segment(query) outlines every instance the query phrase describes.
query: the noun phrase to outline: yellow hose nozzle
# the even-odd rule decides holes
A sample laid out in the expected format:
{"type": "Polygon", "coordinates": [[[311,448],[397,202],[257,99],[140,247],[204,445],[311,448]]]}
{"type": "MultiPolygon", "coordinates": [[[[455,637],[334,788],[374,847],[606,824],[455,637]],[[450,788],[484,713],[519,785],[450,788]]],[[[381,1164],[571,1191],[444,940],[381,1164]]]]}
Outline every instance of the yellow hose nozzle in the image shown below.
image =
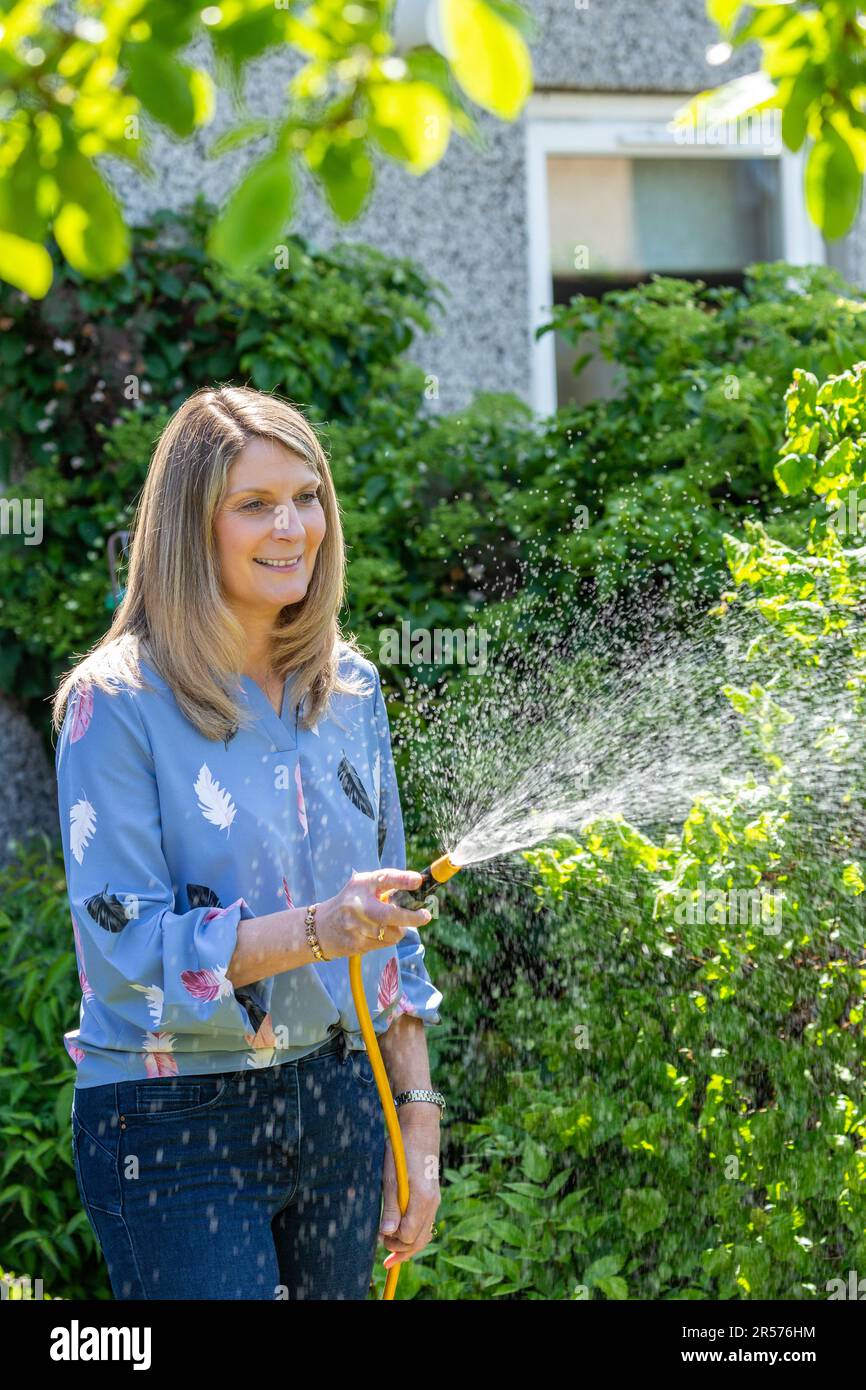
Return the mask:
{"type": "Polygon", "coordinates": [[[458,872],[461,866],[453,864],[447,853],[433,862],[429,867],[429,872],[434,880],[438,883],[445,883],[458,872]]]}
{"type": "Polygon", "coordinates": [[[431,863],[423,872],[421,884],[416,889],[396,890],[388,899],[398,906],[415,909],[433,892],[457,873],[461,866],[453,864],[447,853],[431,863]]]}

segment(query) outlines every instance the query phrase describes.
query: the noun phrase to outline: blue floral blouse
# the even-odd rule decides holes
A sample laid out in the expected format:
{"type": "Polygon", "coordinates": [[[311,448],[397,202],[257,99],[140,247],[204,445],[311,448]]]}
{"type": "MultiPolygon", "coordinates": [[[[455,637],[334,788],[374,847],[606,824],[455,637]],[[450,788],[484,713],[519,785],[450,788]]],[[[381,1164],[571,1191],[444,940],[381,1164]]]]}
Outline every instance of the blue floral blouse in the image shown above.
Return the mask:
{"type": "MultiPolygon", "coordinates": [[[[361,670],[369,687],[366,695],[333,694],[330,715],[309,731],[301,727],[285,683],[280,716],[254,679],[239,675],[238,700],[258,718],[224,742],[207,739],[182,713],[169,686],[144,659],[140,668],[152,691],[117,680],[115,694],[81,683],[72,691],[55,750],[59,812],[82,1001],[78,1027],[63,1036],[76,1067],[76,1087],[87,1087],[130,1079],[229,1071],[276,1065],[311,1052],[340,1027],[351,1050],[364,1048],[350,988],[347,958],[302,966],[235,989],[226,977],[240,921],[335,896],[355,870],[406,866],[404,833],[388,721],[378,671],[372,663],[341,644],[341,671],[361,670]]],[[[399,942],[361,956],[365,991],[377,1035],[403,1011],[437,1025],[442,996],[428,977],[419,931],[411,926],[399,942]]]]}

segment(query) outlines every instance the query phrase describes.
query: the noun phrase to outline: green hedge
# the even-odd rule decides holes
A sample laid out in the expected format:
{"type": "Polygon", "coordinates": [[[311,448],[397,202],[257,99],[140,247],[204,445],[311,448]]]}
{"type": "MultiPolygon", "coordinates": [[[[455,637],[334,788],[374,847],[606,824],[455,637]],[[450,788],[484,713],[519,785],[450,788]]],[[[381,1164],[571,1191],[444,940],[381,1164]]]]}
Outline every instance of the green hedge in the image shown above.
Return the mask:
{"type": "MultiPolygon", "coordinates": [[[[527,585],[544,597],[587,605],[648,580],[702,605],[723,579],[725,532],[744,515],[764,515],[774,534],[790,540],[809,504],[772,492],[772,467],[785,424],[782,397],[794,365],[823,375],[866,353],[866,317],[854,290],[829,268],[770,265],[751,267],[743,290],[713,290],[669,279],[558,309],[554,320],[567,333],[593,327],[626,372],[622,396],[535,420],[524,403],[510,395],[483,395],[452,416],[428,411],[424,375],[405,358],[417,329],[428,327],[438,291],[411,263],[390,261],[372,248],[348,246],[321,253],[291,238],[288,269],[256,272],[239,285],[208,265],[202,247],[206,210],[202,202],[183,214],[163,214],[137,233],[129,271],[97,285],[58,265],[58,287],[38,304],[0,287],[0,409],[16,423],[0,455],[0,471],[16,469],[10,494],[44,499],[46,535],[38,551],[10,536],[0,551],[0,689],[19,697],[44,724],[42,699],[73,652],[86,649],[108,624],[106,536],[127,526],[157,437],[169,413],[202,381],[235,381],[275,390],[309,409],[331,453],[349,548],[349,599],[343,620],[376,659],[382,626],[468,627],[527,585]],[[138,401],[123,394],[130,374],[139,383],[138,401]]],[[[405,671],[395,666],[390,678],[402,687],[405,671]]]]}
{"type": "Polygon", "coordinates": [[[824,378],[866,357],[866,300],[832,268],[773,262],[747,267],[742,288],[716,287],[661,276],[630,290],[609,292],[600,299],[579,295],[553,311],[550,324],[575,346],[587,332],[596,336],[601,352],[617,366],[616,397],[562,410],[558,415],[591,501],[594,523],[576,535],[568,548],[582,571],[605,566],[607,583],[620,583],[620,567],[654,569],[713,595],[724,578],[723,536],[746,515],[763,516],[781,538],[795,544],[801,533],[802,507],[793,508],[780,497],[772,477],[785,427],[783,396],[797,367],[824,378]]]}
{"type": "Polygon", "coordinates": [[[539,973],[522,972],[496,1013],[496,1032],[512,1046],[510,1097],[464,1129],[467,1160],[448,1176],[434,1261],[414,1271],[405,1294],[439,1298],[825,1299],[866,1261],[866,964],[863,905],[866,894],[866,548],[833,526],[837,506],[866,487],[866,362],[822,384],[799,372],[788,394],[783,479],[811,485],[825,517],[797,548],[783,544],[754,522],[726,541],[731,587],[714,612],[722,624],[745,614],[737,639],[743,683],[723,688],[742,725],[744,770],[760,752],[764,775],[745,774],[698,798],[681,828],[657,841],[620,817],[600,817],[573,836],[523,854],[536,871],[539,906],[556,912],[539,973]],[[698,903],[709,892],[759,893],[760,913],[733,911],[731,897],[698,903]],[[827,806],[813,794],[809,766],[822,767],[834,791],[827,806]],[[811,689],[816,726],[794,722],[803,693],[811,689]],[[784,734],[789,725],[802,741],[798,748],[784,734]]]}
{"type": "Polygon", "coordinates": [[[77,1191],[72,1158],[70,1117],[75,1073],[62,1042],[63,1034],[76,1026],[80,997],[62,855],[59,844],[40,834],[20,846],[16,860],[0,873],[0,951],[3,999],[0,1005],[0,1130],[3,1154],[0,1199],[0,1263],[13,1267],[20,1279],[26,1273],[63,1298],[107,1297],[111,1294],[99,1271],[94,1237],[77,1191]]]}

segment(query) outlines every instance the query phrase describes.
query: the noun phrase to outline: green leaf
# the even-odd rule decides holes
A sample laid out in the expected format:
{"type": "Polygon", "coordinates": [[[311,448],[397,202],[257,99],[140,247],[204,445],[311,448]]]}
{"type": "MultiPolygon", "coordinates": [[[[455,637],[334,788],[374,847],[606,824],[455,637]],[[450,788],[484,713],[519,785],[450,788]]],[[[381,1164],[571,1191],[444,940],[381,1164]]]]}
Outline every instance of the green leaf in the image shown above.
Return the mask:
{"type": "Polygon", "coordinates": [[[275,0],[245,0],[242,6],[236,4],[230,7],[232,17],[208,28],[215,51],[229,60],[236,72],[240,71],[244,63],[286,38],[286,6],[275,4],[275,0]]]}
{"type": "Polygon", "coordinates": [[[232,271],[244,270],[258,262],[272,250],[290,219],[294,207],[295,185],[289,155],[278,152],[269,155],[253,167],[233,192],[226,207],[211,230],[207,248],[213,258],[232,271]]]}
{"type": "Polygon", "coordinates": [[[0,230],[0,277],[32,298],[39,299],[44,297],[51,285],[53,276],[53,267],[50,255],[42,245],[25,239],[11,232],[0,230]]]}
{"type": "Polygon", "coordinates": [[[825,124],[821,139],[816,142],[810,151],[805,174],[806,201],[810,217],[828,239],[838,239],[850,229],[859,210],[862,180],[854,152],[834,127],[825,124]]]}
{"type": "Polygon", "coordinates": [[[336,216],[345,221],[351,221],[358,215],[368,195],[373,180],[373,166],[362,139],[339,142],[329,137],[327,132],[320,132],[321,139],[313,138],[304,152],[307,160],[322,184],[330,205],[336,216]]]}
{"type": "Polygon", "coordinates": [[[660,1191],[653,1188],[643,1188],[639,1189],[625,1188],[620,1204],[620,1215],[625,1226],[638,1238],[659,1227],[664,1223],[668,1210],[668,1204],[660,1191]]]}
{"type": "Polygon", "coordinates": [[[533,1217],[537,1216],[540,1208],[538,1202],[514,1192],[503,1192],[501,1198],[503,1202],[521,1215],[533,1217]]]}
{"type": "Polygon", "coordinates": [[[566,1168],[554,1177],[548,1184],[545,1191],[545,1196],[549,1198],[557,1194],[570,1178],[573,1170],[566,1168]]]}
{"type": "Polygon", "coordinates": [[[582,1283],[593,1285],[604,1279],[616,1275],[623,1266],[623,1257],[616,1254],[607,1254],[594,1262],[586,1269],[582,1283]]]}
{"type": "Polygon", "coordinates": [[[56,174],[63,204],[54,221],[54,235],[63,254],[71,265],[82,274],[95,278],[103,278],[115,273],[127,262],[129,254],[129,236],[119,205],[94,165],[76,150],[65,149],[58,160],[56,174]]]}
{"type": "Polygon", "coordinates": [[[604,1293],[609,1299],[616,1300],[626,1300],[628,1297],[628,1287],[626,1281],[620,1277],[613,1276],[608,1278],[604,1278],[597,1281],[596,1287],[604,1293]]]}
{"type": "Polygon", "coordinates": [[[522,1165],[525,1172],[532,1181],[545,1182],[549,1176],[551,1165],[551,1161],[546,1149],[528,1136],[523,1146],[522,1159],[522,1165]]]}
{"type": "Polygon", "coordinates": [[[502,1240],[518,1248],[525,1246],[528,1242],[527,1233],[510,1220],[490,1218],[485,1219],[485,1226],[502,1240]]]}
{"type": "Polygon", "coordinates": [[[370,106],[370,134],[391,157],[407,164],[413,172],[420,174],[438,163],[446,150],[450,137],[451,121],[449,104],[440,91],[430,83],[414,81],[372,83],[368,90],[370,106]]]}
{"type": "Polygon", "coordinates": [[[481,0],[439,0],[439,16],[447,54],[456,80],[474,102],[504,119],[513,120],[522,108],[531,90],[532,69],[529,51],[520,33],[481,0]]]}
{"type": "Polygon", "coordinates": [[[782,126],[782,138],[786,147],[795,152],[800,149],[806,136],[811,105],[820,97],[822,89],[814,69],[811,65],[806,65],[788,85],[786,94],[781,97],[783,103],[782,126]]]}
{"type": "Polygon", "coordinates": [[[152,116],[182,138],[189,136],[203,117],[202,105],[205,94],[194,70],[179,61],[161,45],[151,41],[143,43],[127,43],[123,51],[129,70],[129,89],[152,116]]]}
{"type": "MultiPolygon", "coordinates": [[[[52,180],[42,165],[38,138],[31,132],[11,167],[7,163],[0,184],[0,227],[30,242],[43,242],[47,235],[56,191],[51,188],[52,180]]],[[[6,160],[11,159],[11,151],[7,146],[12,143],[7,131],[6,160]]]]}
{"type": "Polygon", "coordinates": [[[487,1271],[481,1261],[474,1257],[468,1256],[443,1256],[441,1257],[443,1262],[476,1275],[485,1275],[487,1271]]]}
{"type": "Polygon", "coordinates": [[[743,7],[743,0],[707,0],[706,8],[708,17],[718,26],[725,36],[729,36],[732,32],[740,11],[743,7]]]}
{"type": "Polygon", "coordinates": [[[781,491],[787,496],[797,495],[807,488],[812,478],[816,461],[813,455],[803,456],[793,453],[786,456],[774,469],[774,477],[781,491]]]}
{"type": "Polygon", "coordinates": [[[240,126],[226,132],[211,145],[208,151],[208,158],[218,158],[251,140],[268,134],[272,128],[272,122],[265,119],[254,119],[244,123],[240,126]]]}

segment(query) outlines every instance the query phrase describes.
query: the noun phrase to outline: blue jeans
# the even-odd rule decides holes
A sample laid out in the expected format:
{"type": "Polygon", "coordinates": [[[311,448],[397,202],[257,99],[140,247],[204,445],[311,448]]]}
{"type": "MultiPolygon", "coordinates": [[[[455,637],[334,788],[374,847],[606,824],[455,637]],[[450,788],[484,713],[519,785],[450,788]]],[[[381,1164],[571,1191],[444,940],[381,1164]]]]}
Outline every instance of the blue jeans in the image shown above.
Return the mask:
{"type": "Polygon", "coordinates": [[[171,1299],[366,1299],[378,1241],[385,1139],[384,1122],[372,1068],[365,1052],[346,1052],[342,1029],[320,1048],[296,1061],[249,1071],[127,1081],[75,1090],[71,1117],[73,1158],[80,1196],[106,1261],[113,1292],[118,1300],[171,1299]]]}

